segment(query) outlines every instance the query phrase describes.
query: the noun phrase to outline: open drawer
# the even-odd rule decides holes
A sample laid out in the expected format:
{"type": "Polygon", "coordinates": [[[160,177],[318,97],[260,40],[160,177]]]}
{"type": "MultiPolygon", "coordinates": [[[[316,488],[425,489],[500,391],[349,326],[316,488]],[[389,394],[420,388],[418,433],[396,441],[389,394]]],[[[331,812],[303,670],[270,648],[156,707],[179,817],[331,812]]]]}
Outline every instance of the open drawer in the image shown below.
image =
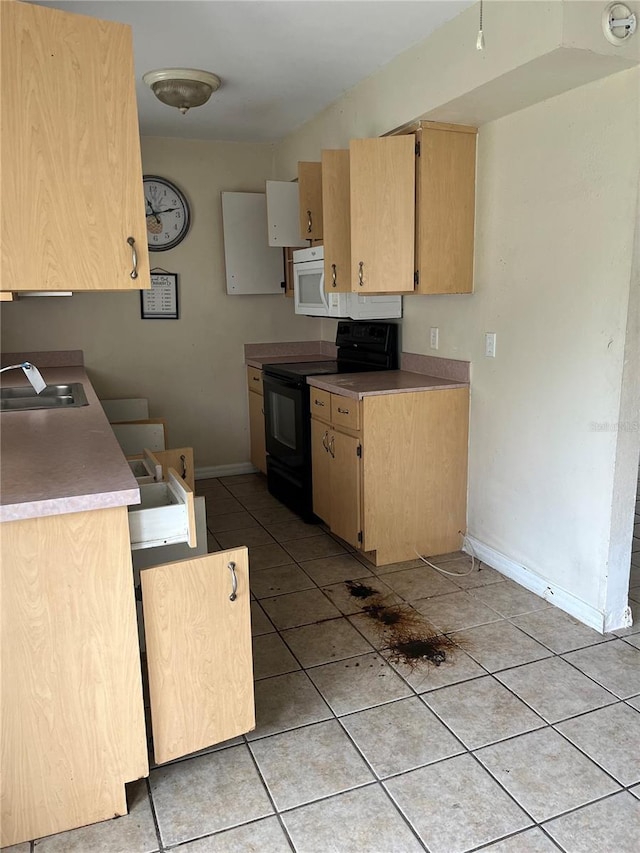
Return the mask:
{"type": "Polygon", "coordinates": [[[178,562],[161,565],[140,571],[141,580],[151,717],[155,762],[160,764],[248,732],[255,727],[249,581],[247,548],[243,547],[178,562]]]}
{"type": "Polygon", "coordinates": [[[140,484],[141,503],[130,507],[128,515],[131,546],[132,550],[185,542],[191,547],[196,547],[197,541],[193,491],[178,475],[174,469],[168,468],[166,481],[140,484]]]}
{"type": "Polygon", "coordinates": [[[163,477],[163,466],[153,453],[145,448],[141,458],[127,458],[128,464],[139,485],[162,481],[163,477]]]}
{"type": "Polygon", "coordinates": [[[160,481],[168,478],[168,471],[171,467],[179,474],[181,479],[194,491],[195,478],[194,471],[193,449],[189,447],[164,450],[157,450],[153,452],[147,448],[143,449],[141,456],[135,455],[126,457],[132,472],[139,484],[143,484],[160,481]]]}

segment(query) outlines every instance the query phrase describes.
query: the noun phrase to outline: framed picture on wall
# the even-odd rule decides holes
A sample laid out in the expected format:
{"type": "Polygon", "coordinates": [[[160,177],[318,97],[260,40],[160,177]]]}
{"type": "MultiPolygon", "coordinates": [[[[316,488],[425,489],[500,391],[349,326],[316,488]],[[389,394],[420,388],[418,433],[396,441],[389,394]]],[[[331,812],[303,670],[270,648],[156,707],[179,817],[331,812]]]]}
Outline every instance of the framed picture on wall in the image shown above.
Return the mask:
{"type": "Polygon", "coordinates": [[[140,291],[141,303],[141,319],[179,319],[178,284],[178,274],[168,272],[164,270],[156,269],[151,271],[151,289],[140,291]]]}

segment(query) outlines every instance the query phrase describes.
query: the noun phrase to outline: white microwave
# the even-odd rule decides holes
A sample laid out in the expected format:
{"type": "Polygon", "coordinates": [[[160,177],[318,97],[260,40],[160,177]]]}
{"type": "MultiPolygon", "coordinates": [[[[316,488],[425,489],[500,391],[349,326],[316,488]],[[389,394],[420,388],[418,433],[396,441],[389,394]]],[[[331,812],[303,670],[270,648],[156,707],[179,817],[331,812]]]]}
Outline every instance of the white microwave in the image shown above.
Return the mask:
{"type": "Polygon", "coordinates": [[[355,293],[325,292],[324,283],[324,253],[322,245],[317,247],[297,250],[293,252],[293,264],[295,313],[303,315],[338,318],[365,319],[385,319],[400,318],[402,314],[402,297],[397,295],[386,295],[366,296],[355,293]]]}

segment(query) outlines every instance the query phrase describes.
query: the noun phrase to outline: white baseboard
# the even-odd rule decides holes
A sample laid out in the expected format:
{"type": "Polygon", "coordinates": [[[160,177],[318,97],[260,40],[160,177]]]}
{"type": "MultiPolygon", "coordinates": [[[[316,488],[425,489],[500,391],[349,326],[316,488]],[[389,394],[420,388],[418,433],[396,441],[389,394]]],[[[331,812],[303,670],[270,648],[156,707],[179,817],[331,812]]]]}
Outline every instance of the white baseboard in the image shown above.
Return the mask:
{"type": "Polygon", "coordinates": [[[231,476],[243,474],[255,473],[259,470],[249,462],[238,463],[216,466],[201,467],[195,469],[195,480],[214,478],[225,476],[231,476]]]}
{"type": "Polygon", "coordinates": [[[513,580],[525,588],[545,599],[589,627],[604,634],[604,614],[593,607],[562,588],[544,579],[531,570],[521,565],[471,536],[466,535],[463,551],[474,556],[492,568],[513,580]]]}

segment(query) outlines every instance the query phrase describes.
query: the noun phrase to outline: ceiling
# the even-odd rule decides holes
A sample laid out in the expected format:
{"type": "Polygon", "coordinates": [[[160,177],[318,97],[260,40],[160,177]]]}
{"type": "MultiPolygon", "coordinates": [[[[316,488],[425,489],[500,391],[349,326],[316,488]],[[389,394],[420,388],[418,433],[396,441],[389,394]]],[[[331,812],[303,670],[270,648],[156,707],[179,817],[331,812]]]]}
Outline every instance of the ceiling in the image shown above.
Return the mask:
{"type": "Polygon", "coordinates": [[[38,0],[39,4],[130,24],[133,29],[138,104],[141,134],[148,135],[239,141],[266,142],[276,141],[296,129],[365,78],[471,5],[474,0],[72,0],[38,0]],[[147,71],[164,67],[191,67],[212,71],[222,77],[222,86],[207,104],[183,116],[175,109],[160,103],[140,78],[147,71]]]}

